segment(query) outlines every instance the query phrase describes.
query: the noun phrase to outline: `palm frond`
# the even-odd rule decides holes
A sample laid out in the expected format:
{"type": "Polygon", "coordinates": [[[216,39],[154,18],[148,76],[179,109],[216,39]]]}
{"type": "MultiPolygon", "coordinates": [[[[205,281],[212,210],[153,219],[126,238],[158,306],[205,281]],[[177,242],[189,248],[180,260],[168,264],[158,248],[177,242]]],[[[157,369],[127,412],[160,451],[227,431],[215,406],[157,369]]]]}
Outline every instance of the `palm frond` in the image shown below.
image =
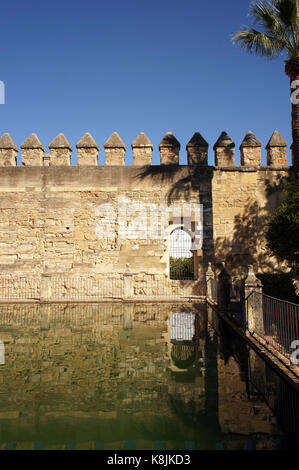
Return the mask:
{"type": "Polygon", "coordinates": [[[252,3],[250,9],[250,14],[253,18],[253,23],[259,25],[259,30],[244,26],[244,30],[236,34],[233,38],[234,43],[240,42],[242,48],[250,52],[270,58],[276,57],[280,52],[284,51],[288,54],[290,58],[299,56],[299,0],[259,0],[252,3]]]}
{"type": "Polygon", "coordinates": [[[298,20],[298,0],[276,0],[275,5],[279,19],[287,29],[291,30],[293,26],[298,20]]]}
{"type": "Polygon", "coordinates": [[[242,49],[246,49],[248,52],[255,53],[258,55],[267,57],[271,59],[277,56],[285,47],[285,43],[281,39],[262,32],[260,32],[252,28],[245,27],[245,29],[237,33],[233,38],[234,43],[240,42],[242,49]]]}
{"type": "Polygon", "coordinates": [[[277,15],[283,27],[286,32],[290,37],[290,41],[293,47],[293,56],[296,56],[299,52],[299,4],[298,0],[277,0],[276,3],[277,15]]]}
{"type": "Polygon", "coordinates": [[[277,11],[273,3],[266,3],[263,1],[259,1],[251,4],[250,9],[250,14],[253,18],[254,24],[259,24],[269,32],[273,33],[281,28],[281,25],[277,16],[277,11]]]}
{"type": "MultiPolygon", "coordinates": [[[[279,11],[277,7],[277,1],[267,2],[260,0],[251,5],[250,10],[250,15],[253,16],[253,20],[255,24],[259,24],[262,28],[262,32],[264,32],[272,37],[275,37],[281,44],[285,42],[285,48],[291,56],[292,55],[295,41],[291,41],[290,36],[291,35],[293,40],[292,31],[288,31],[279,16],[279,11]]],[[[294,0],[287,0],[292,1],[294,0]]]]}

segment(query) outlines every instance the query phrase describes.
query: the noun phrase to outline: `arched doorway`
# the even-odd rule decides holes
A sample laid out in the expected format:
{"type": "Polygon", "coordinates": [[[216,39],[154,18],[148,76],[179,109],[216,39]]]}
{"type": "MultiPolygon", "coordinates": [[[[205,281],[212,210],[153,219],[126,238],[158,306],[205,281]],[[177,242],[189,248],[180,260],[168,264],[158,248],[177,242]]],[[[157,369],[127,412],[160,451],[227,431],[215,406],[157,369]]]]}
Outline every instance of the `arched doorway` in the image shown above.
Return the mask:
{"type": "Polygon", "coordinates": [[[194,254],[191,250],[192,244],[192,238],[189,232],[183,227],[178,227],[171,233],[170,238],[170,279],[175,280],[194,280],[194,254]]]}

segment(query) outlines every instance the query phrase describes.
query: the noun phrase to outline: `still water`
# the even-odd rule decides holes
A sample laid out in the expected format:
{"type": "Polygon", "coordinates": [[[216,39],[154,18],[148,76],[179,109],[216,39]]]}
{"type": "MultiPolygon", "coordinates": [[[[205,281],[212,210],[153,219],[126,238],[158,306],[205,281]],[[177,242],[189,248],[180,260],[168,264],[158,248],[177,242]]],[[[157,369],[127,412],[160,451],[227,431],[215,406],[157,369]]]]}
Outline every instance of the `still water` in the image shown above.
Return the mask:
{"type": "Polygon", "coordinates": [[[194,449],[289,449],[298,447],[298,396],[206,306],[202,304],[113,304],[34,305],[0,305],[0,449],[162,449],[171,450],[194,449]]]}

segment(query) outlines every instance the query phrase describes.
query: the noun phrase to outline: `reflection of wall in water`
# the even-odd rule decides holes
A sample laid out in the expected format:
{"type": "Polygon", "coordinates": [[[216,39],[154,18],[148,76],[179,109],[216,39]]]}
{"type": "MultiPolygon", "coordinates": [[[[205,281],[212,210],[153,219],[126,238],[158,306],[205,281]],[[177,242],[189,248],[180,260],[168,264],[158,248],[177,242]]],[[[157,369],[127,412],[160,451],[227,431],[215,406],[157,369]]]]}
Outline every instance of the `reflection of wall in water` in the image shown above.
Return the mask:
{"type": "MultiPolygon", "coordinates": [[[[210,306],[207,306],[207,320],[208,324],[207,329],[208,339],[215,341],[215,332],[222,340],[216,339],[218,352],[217,359],[218,405],[218,417],[221,430],[225,433],[234,434],[243,434],[245,439],[248,434],[258,434],[258,438],[255,441],[255,445],[260,448],[274,448],[274,443],[267,440],[267,434],[276,433],[278,437],[281,433],[278,429],[276,419],[263,398],[260,393],[252,393],[253,388],[250,384],[250,375],[253,366],[255,377],[265,382],[267,379],[265,372],[266,364],[251,350],[246,345],[240,338],[236,338],[236,336],[231,329],[216,313],[210,306]],[[248,371],[244,364],[248,361],[248,357],[253,359],[249,362],[248,371]],[[244,363],[242,368],[237,362],[241,360],[244,363]],[[265,438],[261,438],[260,433],[265,433],[265,438]],[[225,351],[223,354],[223,347],[225,351]]],[[[233,449],[237,442],[232,441],[228,442],[226,438],[226,445],[233,449]]]]}
{"type": "MultiPolygon", "coordinates": [[[[54,306],[22,305],[0,306],[0,338],[5,344],[5,364],[1,366],[0,385],[0,419],[15,419],[22,413],[22,419],[32,420],[37,413],[50,419],[60,416],[91,417],[109,416],[114,420],[121,414],[140,413],[159,416],[184,415],[200,421],[200,416],[206,412],[207,400],[207,359],[205,355],[206,333],[206,320],[203,308],[198,308],[199,313],[193,317],[189,312],[191,307],[165,304],[141,304],[127,305],[125,309],[123,304],[80,305],[58,305],[54,306]],[[181,339],[187,353],[196,353],[186,368],[179,368],[172,359],[178,356],[176,351],[172,355],[172,348],[177,345],[175,329],[169,320],[170,315],[183,312],[183,319],[194,319],[194,326],[187,325],[186,333],[195,332],[193,341],[181,339]]],[[[218,408],[219,424],[223,432],[233,433],[270,432],[272,428],[272,414],[265,405],[257,414],[247,395],[245,383],[240,376],[239,367],[232,357],[227,364],[218,356],[217,364],[218,374],[215,378],[218,386],[219,404],[218,408]]],[[[183,328],[181,324],[176,332],[183,328]]]]}
{"type": "Polygon", "coordinates": [[[1,401],[0,409],[4,414],[10,410],[32,410],[37,406],[41,409],[81,410],[90,411],[99,407],[100,411],[122,409],[128,412],[148,409],[150,411],[167,412],[170,396],[175,390],[168,390],[169,379],[167,345],[162,336],[165,332],[170,311],[177,309],[176,305],[147,305],[137,304],[124,306],[123,304],[75,305],[66,306],[57,304],[56,306],[14,305],[0,307],[0,331],[10,331],[10,340],[7,345],[6,364],[2,370],[3,381],[0,385],[1,401]]]}
{"type": "Polygon", "coordinates": [[[266,364],[254,351],[250,350],[249,359],[249,387],[250,399],[254,404],[256,408],[260,407],[261,402],[267,401],[267,402],[278,418],[279,423],[288,434],[293,437],[294,441],[299,445],[299,402],[297,393],[266,364]]]}
{"type": "MultiPolygon", "coordinates": [[[[240,369],[236,360],[231,356],[227,362],[219,354],[218,359],[218,369],[219,417],[219,423],[223,432],[228,433],[236,433],[245,435],[257,433],[274,434],[279,434],[276,421],[273,414],[265,402],[261,397],[253,399],[253,396],[248,395],[247,378],[241,375],[240,369]]],[[[261,446],[266,443],[261,440],[256,440],[261,446]]]]}

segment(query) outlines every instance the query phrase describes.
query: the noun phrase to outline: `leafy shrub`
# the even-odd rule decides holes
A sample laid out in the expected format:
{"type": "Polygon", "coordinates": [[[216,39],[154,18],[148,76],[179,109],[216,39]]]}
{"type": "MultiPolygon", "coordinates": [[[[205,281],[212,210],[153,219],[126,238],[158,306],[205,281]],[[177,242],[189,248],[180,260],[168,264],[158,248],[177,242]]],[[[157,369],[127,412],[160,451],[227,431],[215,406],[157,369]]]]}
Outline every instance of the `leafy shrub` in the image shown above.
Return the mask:
{"type": "Polygon", "coordinates": [[[268,222],[268,227],[265,235],[267,242],[267,246],[274,255],[279,259],[287,262],[294,272],[299,272],[299,188],[299,178],[295,181],[288,184],[285,188],[286,198],[279,206],[272,217],[268,222]]]}
{"type": "Polygon", "coordinates": [[[194,271],[193,258],[176,258],[170,257],[170,278],[173,279],[190,279],[194,278],[194,271]]]}

